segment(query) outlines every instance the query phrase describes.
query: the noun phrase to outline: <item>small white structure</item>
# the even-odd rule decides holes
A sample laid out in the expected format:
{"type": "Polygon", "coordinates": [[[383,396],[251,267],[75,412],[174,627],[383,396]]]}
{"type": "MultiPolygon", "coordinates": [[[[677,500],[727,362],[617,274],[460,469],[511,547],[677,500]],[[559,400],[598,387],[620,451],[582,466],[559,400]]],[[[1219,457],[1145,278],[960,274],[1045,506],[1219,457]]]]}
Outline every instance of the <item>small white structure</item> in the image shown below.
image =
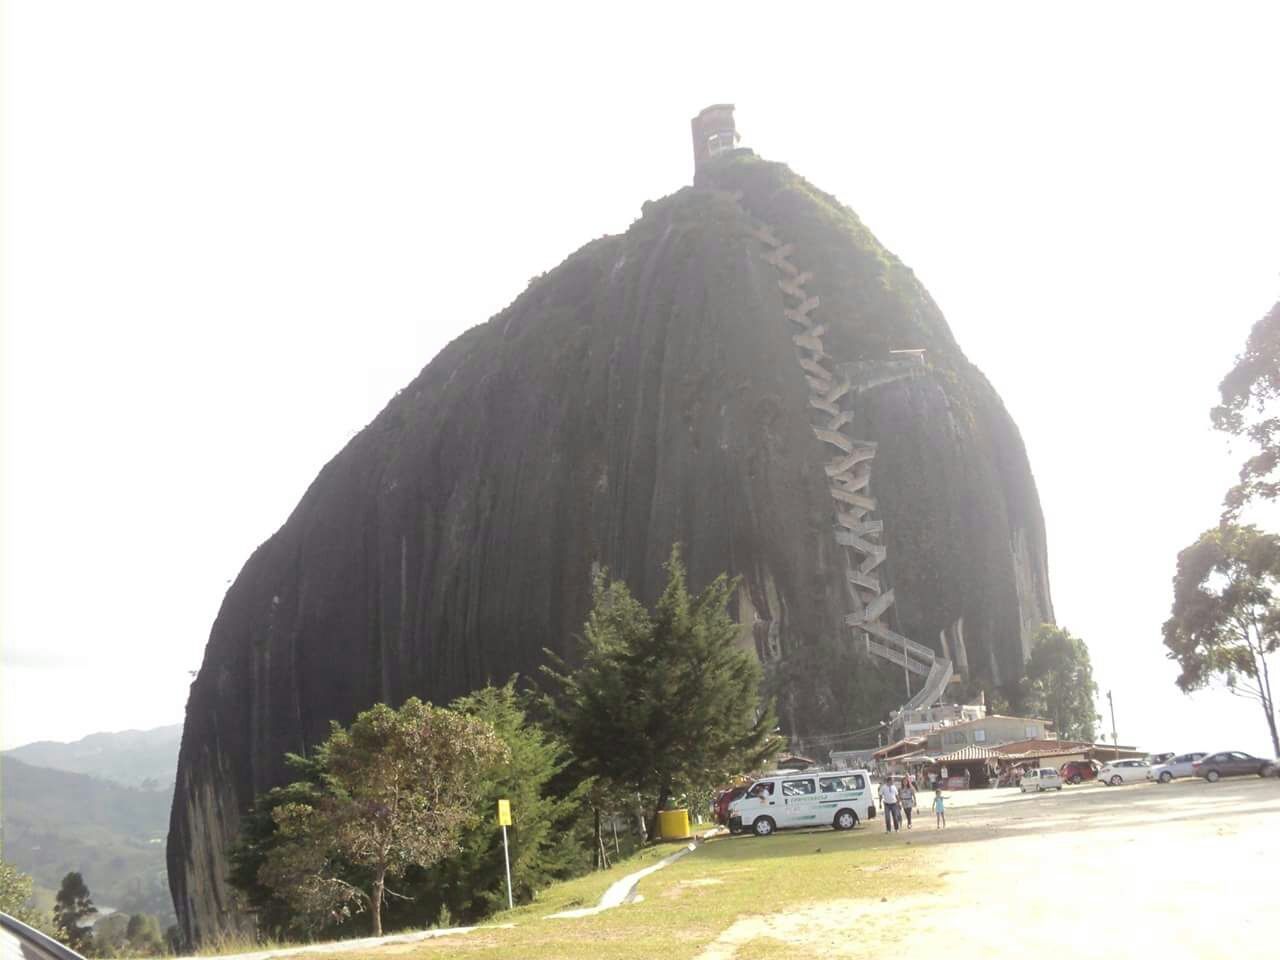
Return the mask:
{"type": "Polygon", "coordinates": [[[926,365],[926,349],[922,348],[904,348],[900,349],[893,349],[889,351],[891,358],[897,360],[913,361],[922,365],[926,365]]]}

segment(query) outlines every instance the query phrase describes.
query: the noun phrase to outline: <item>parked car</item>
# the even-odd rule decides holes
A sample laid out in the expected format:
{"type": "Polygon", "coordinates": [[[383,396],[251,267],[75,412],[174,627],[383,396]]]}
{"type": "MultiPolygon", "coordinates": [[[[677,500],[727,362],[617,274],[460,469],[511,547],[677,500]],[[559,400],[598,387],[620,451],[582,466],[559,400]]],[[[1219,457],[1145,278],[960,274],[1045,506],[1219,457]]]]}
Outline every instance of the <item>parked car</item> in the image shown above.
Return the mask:
{"type": "Polygon", "coordinates": [[[862,770],[812,774],[792,774],[761,779],[752,784],[744,795],[731,803],[729,809],[729,827],[732,832],[750,830],[758,836],[769,836],[779,828],[829,825],[840,831],[854,828],[863,814],[871,821],[876,817],[876,810],[868,771],[862,770]]]}
{"type": "Polygon", "coordinates": [[[1033,768],[1024,771],[1020,784],[1020,791],[1024,793],[1033,791],[1038,793],[1045,790],[1062,790],[1063,783],[1058,771],[1051,768],[1033,768]]]}
{"type": "Polygon", "coordinates": [[[1222,751],[1205,757],[1194,765],[1194,773],[1209,782],[1215,782],[1222,777],[1245,775],[1269,776],[1276,775],[1277,761],[1260,758],[1238,751],[1222,751]]]}
{"type": "Polygon", "coordinates": [[[1097,778],[1100,765],[1095,761],[1089,760],[1067,761],[1059,769],[1059,774],[1062,780],[1071,784],[1078,784],[1084,781],[1093,780],[1097,778]]]}
{"type": "Polygon", "coordinates": [[[727,825],[729,817],[729,807],[732,802],[744,795],[747,789],[745,785],[725,789],[715,798],[715,821],[722,825],[727,825]]]}
{"type": "Polygon", "coordinates": [[[1196,776],[1195,764],[1207,755],[1203,752],[1194,752],[1174,756],[1168,760],[1152,766],[1152,778],[1161,783],[1169,783],[1173,778],[1196,776]]]}
{"type": "Polygon", "coordinates": [[[1151,767],[1145,760],[1133,759],[1124,759],[1104,764],[1099,772],[1098,777],[1103,783],[1112,786],[1118,786],[1124,783],[1143,782],[1152,779],[1151,767]]]}

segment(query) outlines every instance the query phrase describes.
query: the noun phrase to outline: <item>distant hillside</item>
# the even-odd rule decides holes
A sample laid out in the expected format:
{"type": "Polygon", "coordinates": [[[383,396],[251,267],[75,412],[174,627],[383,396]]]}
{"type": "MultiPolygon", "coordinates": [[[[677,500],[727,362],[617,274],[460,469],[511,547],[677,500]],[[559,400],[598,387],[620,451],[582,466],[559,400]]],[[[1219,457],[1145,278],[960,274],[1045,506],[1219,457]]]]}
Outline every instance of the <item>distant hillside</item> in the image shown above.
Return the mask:
{"type": "Polygon", "coordinates": [[[171,772],[163,789],[138,789],[81,774],[29,765],[8,755],[0,756],[0,812],[3,818],[4,859],[30,875],[40,887],[56,890],[67,871],[81,871],[97,904],[127,911],[157,914],[167,924],[172,922],[173,912],[165,872],[164,847],[173,790],[171,772]]]}
{"type": "Polygon", "coordinates": [[[174,782],[182,730],[181,723],[147,730],[132,730],[109,733],[96,733],[71,743],[40,741],[5,751],[3,755],[31,765],[93,776],[125,785],[168,790],[174,782]]]}

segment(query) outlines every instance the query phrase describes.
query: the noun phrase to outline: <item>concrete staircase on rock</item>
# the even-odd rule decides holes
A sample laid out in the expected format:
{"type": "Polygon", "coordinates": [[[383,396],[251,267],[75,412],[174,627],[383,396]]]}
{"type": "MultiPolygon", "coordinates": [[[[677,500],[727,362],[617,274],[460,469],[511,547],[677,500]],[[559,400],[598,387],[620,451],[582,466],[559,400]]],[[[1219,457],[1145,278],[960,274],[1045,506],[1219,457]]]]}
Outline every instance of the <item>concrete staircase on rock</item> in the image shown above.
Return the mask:
{"type": "Polygon", "coordinates": [[[814,313],[820,309],[820,298],[805,289],[814,277],[791,262],[795,245],[781,241],[769,226],[760,226],[752,232],[765,248],[762,258],[778,271],[778,286],[786,299],[782,317],[792,328],[798,364],[808,384],[814,437],[831,449],[831,457],[824,466],[835,515],[834,537],[843,558],[850,611],[844,620],[864,641],[868,652],[903,667],[905,673],[925,678],[901,709],[906,710],[931,705],[939,699],[953,676],[952,663],[932,650],[896,632],[885,623],[885,616],[894,603],[894,590],[883,585],[880,571],[886,560],[886,549],[882,543],[883,521],[869,517],[877,508],[870,490],[871,465],[876,455],[876,443],[851,436],[854,415],[850,405],[856,393],[900,379],[920,375],[925,369],[920,363],[892,361],[877,365],[875,370],[860,371],[867,364],[838,364],[826,351],[822,340],[828,329],[814,313]]]}

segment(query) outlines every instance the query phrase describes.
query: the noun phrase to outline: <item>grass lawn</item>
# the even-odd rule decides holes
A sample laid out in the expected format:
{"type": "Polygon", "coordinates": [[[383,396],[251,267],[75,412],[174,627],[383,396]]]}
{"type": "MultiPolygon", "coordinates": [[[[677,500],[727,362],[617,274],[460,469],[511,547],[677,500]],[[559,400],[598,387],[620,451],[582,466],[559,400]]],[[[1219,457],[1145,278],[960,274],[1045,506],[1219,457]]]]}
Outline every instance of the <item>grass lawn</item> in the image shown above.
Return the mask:
{"type": "MultiPolygon", "coordinates": [[[[676,863],[640,882],[642,901],[580,919],[543,919],[546,915],[574,907],[592,906],[611,883],[679,849],[676,845],[646,849],[609,871],[551,887],[532,904],[495,916],[486,926],[470,934],[421,943],[338,955],[386,958],[390,953],[425,959],[456,955],[471,958],[592,958],[662,959],[692,958],[739,918],[779,913],[790,907],[826,900],[887,897],[924,892],[937,882],[927,877],[927,860],[922,849],[907,843],[908,834],[886,835],[872,826],[841,834],[830,830],[785,833],[762,839],[747,836],[712,840],[676,863]]],[[[740,950],[738,957],[768,956],[772,960],[813,955],[812,950],[799,952],[771,940],[763,939],[740,950]]]]}

